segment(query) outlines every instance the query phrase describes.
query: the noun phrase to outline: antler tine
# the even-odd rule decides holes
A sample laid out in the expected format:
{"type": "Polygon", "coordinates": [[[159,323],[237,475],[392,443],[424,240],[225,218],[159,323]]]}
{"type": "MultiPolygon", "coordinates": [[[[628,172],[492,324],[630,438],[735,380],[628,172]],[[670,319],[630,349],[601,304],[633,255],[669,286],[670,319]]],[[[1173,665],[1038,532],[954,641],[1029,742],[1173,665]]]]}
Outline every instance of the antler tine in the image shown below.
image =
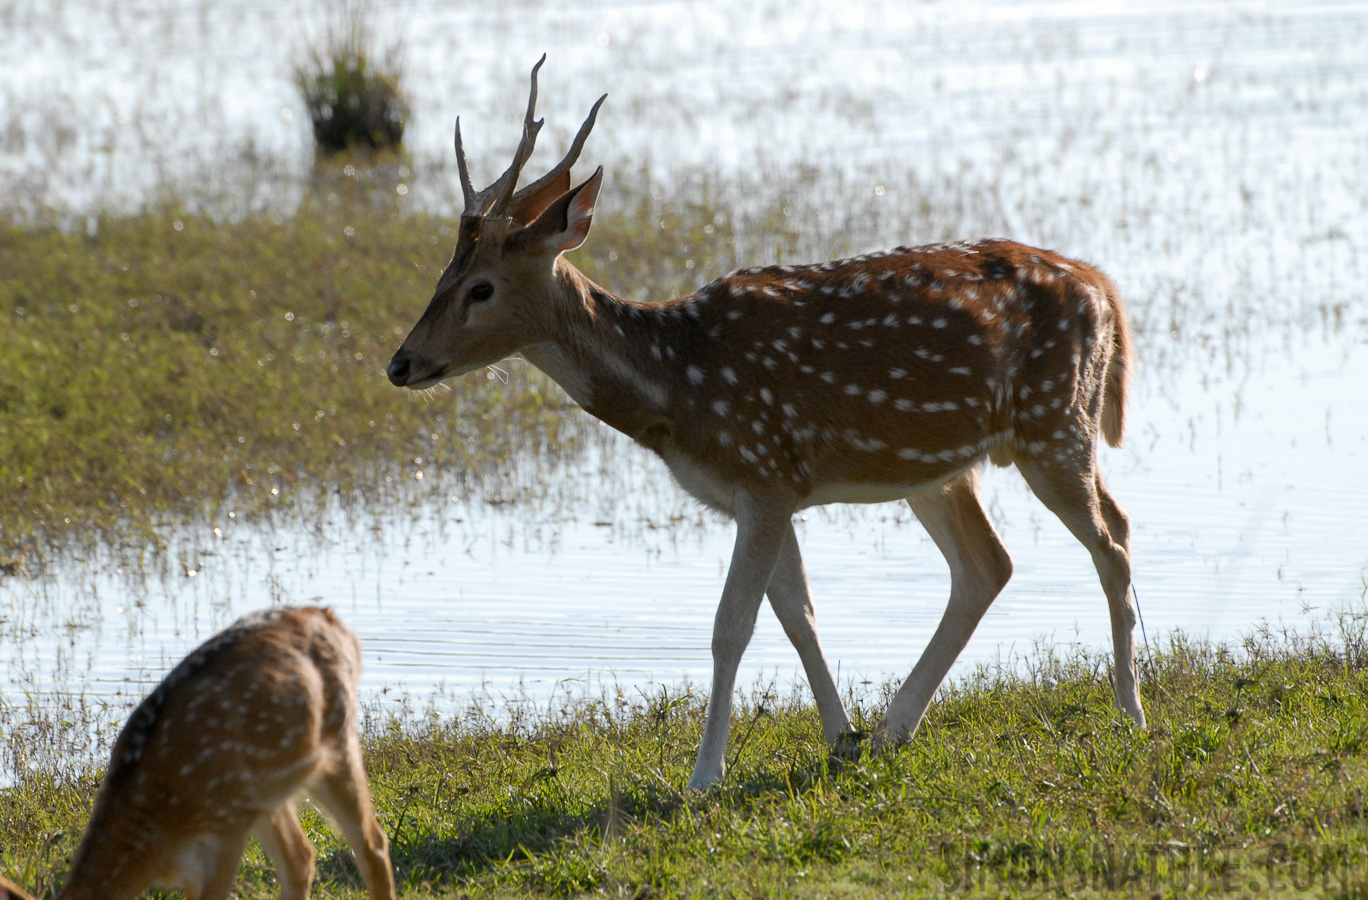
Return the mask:
{"type": "Polygon", "coordinates": [[[467,161],[463,149],[459,118],[459,115],[456,120],[454,141],[459,175],[463,194],[465,214],[471,214],[476,198],[476,193],[470,178],[467,161]]]}
{"type": "Polygon", "coordinates": [[[607,96],[606,92],[596,102],[582,125],[565,157],[547,173],[531,184],[516,192],[513,196],[514,201],[534,193],[547,186],[550,182],[564,173],[577,161],[586,139],[596,120],[597,112],[607,96]]]}
{"type": "Polygon", "coordinates": [[[465,206],[463,215],[478,217],[502,215],[512,198],[518,177],[523,167],[532,154],[538,132],[544,123],[533,119],[537,94],[537,74],[546,58],[545,53],[532,70],[530,95],[522,135],[511,165],[495,182],[483,190],[476,192],[470,179],[467,162],[463,150],[458,117],[455,139],[458,168],[461,180],[465,206]]]}
{"type": "Polygon", "coordinates": [[[525,116],[523,134],[510,167],[487,191],[495,197],[489,209],[489,215],[503,215],[514,195],[517,180],[523,167],[532,154],[537,136],[545,120],[535,120],[534,116],[538,90],[537,75],[546,58],[544,53],[538,63],[534,65],[531,75],[531,85],[528,104],[525,116]]]}

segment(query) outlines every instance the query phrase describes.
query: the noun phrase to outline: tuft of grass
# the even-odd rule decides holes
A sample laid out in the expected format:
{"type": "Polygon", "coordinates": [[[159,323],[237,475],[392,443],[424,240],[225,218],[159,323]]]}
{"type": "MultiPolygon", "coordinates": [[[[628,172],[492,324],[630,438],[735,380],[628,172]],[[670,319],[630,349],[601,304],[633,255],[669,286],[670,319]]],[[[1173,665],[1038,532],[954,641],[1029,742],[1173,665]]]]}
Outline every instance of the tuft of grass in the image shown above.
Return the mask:
{"type": "MultiPolygon", "coordinates": [[[[1368,721],[1368,617],[1360,610],[1302,635],[1261,629],[1231,648],[1174,636],[1148,661],[1144,693],[1153,728],[1140,733],[1112,709],[1106,658],[1082,652],[1061,658],[1045,648],[1023,669],[982,668],[941,692],[920,732],[900,751],[847,764],[828,759],[816,713],[799,692],[757,687],[737,711],[725,783],[706,793],[684,792],[705,710],[704,700],[687,687],[632,697],[612,693],[453,719],[371,710],[367,720],[368,772],[404,896],[849,897],[923,896],[927,893],[1110,896],[1308,891],[1329,896],[1358,896],[1368,888],[1368,828],[1364,800],[1368,755],[1362,722],[1368,721]]],[[[34,885],[55,885],[93,796],[96,774],[36,771],[0,798],[0,873],[15,872],[34,885]]],[[[314,814],[305,823],[319,851],[320,892],[359,898],[363,892],[343,842],[314,814]]],[[[243,897],[274,896],[270,865],[254,846],[239,873],[243,897]]],[[[871,695],[852,698],[858,711],[880,706],[891,684],[871,695]]]]}
{"type": "Polygon", "coordinates": [[[295,81],[310,116],[317,153],[326,156],[352,151],[403,151],[402,140],[410,109],[401,88],[403,49],[398,40],[387,47],[379,47],[372,28],[372,11],[366,0],[341,0],[320,44],[305,51],[305,61],[295,68],[295,81]]]}

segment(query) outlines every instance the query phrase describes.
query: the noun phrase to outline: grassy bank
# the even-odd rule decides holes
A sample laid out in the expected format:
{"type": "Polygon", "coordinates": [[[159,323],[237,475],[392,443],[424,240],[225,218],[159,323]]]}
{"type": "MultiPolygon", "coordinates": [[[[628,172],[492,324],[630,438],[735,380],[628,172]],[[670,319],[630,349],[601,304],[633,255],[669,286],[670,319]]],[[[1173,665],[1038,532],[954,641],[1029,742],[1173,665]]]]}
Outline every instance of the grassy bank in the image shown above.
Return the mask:
{"type": "MultiPolygon", "coordinates": [[[[570,701],[548,709],[515,708],[504,718],[373,720],[367,725],[371,780],[405,896],[867,897],[945,892],[1000,895],[1239,895],[1304,893],[1360,897],[1368,888],[1368,836],[1364,792],[1368,779],[1368,617],[1345,614],[1306,635],[1259,631],[1233,649],[1176,639],[1146,662],[1145,695],[1152,730],[1138,733],[1112,711],[1105,658],[1040,652],[1013,673],[986,668],[943,691],[913,743],[894,754],[836,768],[826,760],[816,716],[803,697],[757,688],[736,715],[725,784],[708,794],[683,794],[702,720],[703,698],[687,691],[570,701]]],[[[17,788],[0,793],[0,870],[45,891],[58,883],[94,795],[97,771],[65,777],[33,771],[17,788]]],[[[324,896],[362,896],[349,856],[319,817],[310,813],[307,825],[320,852],[319,878],[324,896]]],[[[275,889],[263,856],[253,848],[241,874],[243,897],[269,897],[275,889]]],[[[878,691],[852,698],[865,728],[883,702],[878,691]]]]}
{"type": "MultiPolygon", "coordinates": [[[[510,383],[496,372],[468,377],[431,402],[387,384],[383,367],[424,307],[455,240],[454,221],[404,211],[399,194],[340,174],[285,220],[263,215],[225,222],[168,204],[136,215],[96,217],[76,229],[0,223],[0,525],[0,560],[10,570],[37,565],[54,548],[123,541],[143,553],[158,525],[285,512],[334,491],[366,501],[403,499],[406,492],[479,489],[511,478],[517,450],[545,453],[574,452],[577,424],[554,385],[531,370],[510,383]]],[[[674,206],[642,190],[628,208],[598,224],[592,247],[577,263],[644,298],[671,296],[736,263],[728,219],[703,205],[674,206]]]]}

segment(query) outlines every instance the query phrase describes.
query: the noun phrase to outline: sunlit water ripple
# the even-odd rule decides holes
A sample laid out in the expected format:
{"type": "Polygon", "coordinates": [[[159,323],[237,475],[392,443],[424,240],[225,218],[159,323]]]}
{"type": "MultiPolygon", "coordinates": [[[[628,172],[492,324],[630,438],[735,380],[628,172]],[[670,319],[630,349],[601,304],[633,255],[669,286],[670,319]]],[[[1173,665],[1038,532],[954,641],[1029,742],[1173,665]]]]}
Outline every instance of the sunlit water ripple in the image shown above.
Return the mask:
{"type": "MultiPolygon", "coordinates": [[[[420,699],[441,693],[460,702],[473,693],[546,695],[558,685],[642,687],[686,679],[707,686],[710,626],[731,548],[732,526],[701,515],[669,482],[663,465],[625,439],[608,439],[618,473],[608,488],[635,504],[634,513],[602,519],[598,501],[538,509],[433,498],[428,526],[407,519],[386,528],[384,515],[349,525],[337,510],[321,524],[325,539],[226,526],[220,537],[204,534],[185,571],[138,583],[102,570],[0,582],[9,688],[137,697],[190,647],[240,613],[272,600],[330,603],[365,638],[367,692],[402,691],[420,699]],[[656,491],[642,513],[641,493],[656,491]]],[[[1175,395],[1141,382],[1130,413],[1130,442],[1103,455],[1105,478],[1132,518],[1135,581],[1151,640],[1174,630],[1230,641],[1262,619],[1293,624],[1362,599],[1368,554],[1351,530],[1368,500],[1368,483],[1352,475],[1368,464],[1368,417],[1348,415],[1368,377],[1368,346],[1311,345],[1236,379],[1186,372],[1175,395]]],[[[935,627],[948,591],[947,567],[905,505],[810,511],[799,530],[828,656],[844,677],[875,680],[905,674],[935,627]]],[[[1105,602],[1086,552],[1029,492],[1014,470],[986,470],[984,499],[1016,562],[1016,573],[977,631],[959,666],[1028,654],[1037,642],[1105,648],[1109,642],[1105,602]]],[[[744,663],[741,681],[798,679],[796,657],[773,617],[762,615],[744,663]]],[[[585,462],[583,478],[595,478],[593,461],[585,462]]]]}

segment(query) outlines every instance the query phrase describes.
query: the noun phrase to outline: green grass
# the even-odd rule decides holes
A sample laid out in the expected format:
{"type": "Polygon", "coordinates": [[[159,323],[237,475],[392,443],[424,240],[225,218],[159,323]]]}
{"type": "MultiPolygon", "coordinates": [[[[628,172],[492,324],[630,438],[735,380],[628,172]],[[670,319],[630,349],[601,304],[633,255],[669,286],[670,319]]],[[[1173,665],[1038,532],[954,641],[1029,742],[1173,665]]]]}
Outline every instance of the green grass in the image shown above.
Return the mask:
{"type": "MultiPolygon", "coordinates": [[[[1300,635],[1262,630],[1232,650],[1176,638],[1146,663],[1144,691],[1152,728],[1140,733],[1112,711],[1105,659],[1084,654],[1061,658],[1044,649],[1013,672],[984,668],[943,691],[914,741],[896,753],[838,766],[827,760],[815,714],[802,696],[756,689],[738,711],[728,753],[732,766],[723,785],[707,793],[684,793],[703,712],[702,698],[688,690],[512,709],[504,720],[372,719],[368,725],[368,769],[382,822],[390,835],[396,874],[405,896],[876,897],[950,891],[967,895],[1240,895],[1301,892],[1350,897],[1368,890],[1368,829],[1363,791],[1368,781],[1368,618],[1361,613],[1300,635]]],[[[97,773],[34,774],[0,797],[0,869],[44,890],[58,883],[94,794],[97,773]]],[[[362,896],[349,855],[321,818],[310,812],[305,823],[320,851],[321,895],[362,896]]],[[[271,869],[253,848],[239,877],[242,897],[273,897],[271,869]]],[[[876,693],[852,699],[865,728],[884,699],[876,693]]]]}
{"type": "MultiPolygon", "coordinates": [[[[0,503],[0,559],[10,571],[37,572],[55,551],[98,544],[141,555],[164,544],[164,526],[219,524],[226,518],[303,517],[330,493],[391,505],[441,491],[498,491],[522,460],[575,452],[585,423],[550,382],[531,370],[514,381],[471,374],[429,400],[389,385],[383,367],[424,308],[456,237],[454,221],[402,211],[394,191],[340,168],[338,174],[287,219],[259,215],[227,222],[167,204],[132,216],[101,216],[89,230],[0,222],[0,503]]],[[[625,212],[602,220],[576,263],[629,294],[658,298],[678,294],[737,263],[728,217],[698,203],[677,208],[643,192],[625,212]]]]}

